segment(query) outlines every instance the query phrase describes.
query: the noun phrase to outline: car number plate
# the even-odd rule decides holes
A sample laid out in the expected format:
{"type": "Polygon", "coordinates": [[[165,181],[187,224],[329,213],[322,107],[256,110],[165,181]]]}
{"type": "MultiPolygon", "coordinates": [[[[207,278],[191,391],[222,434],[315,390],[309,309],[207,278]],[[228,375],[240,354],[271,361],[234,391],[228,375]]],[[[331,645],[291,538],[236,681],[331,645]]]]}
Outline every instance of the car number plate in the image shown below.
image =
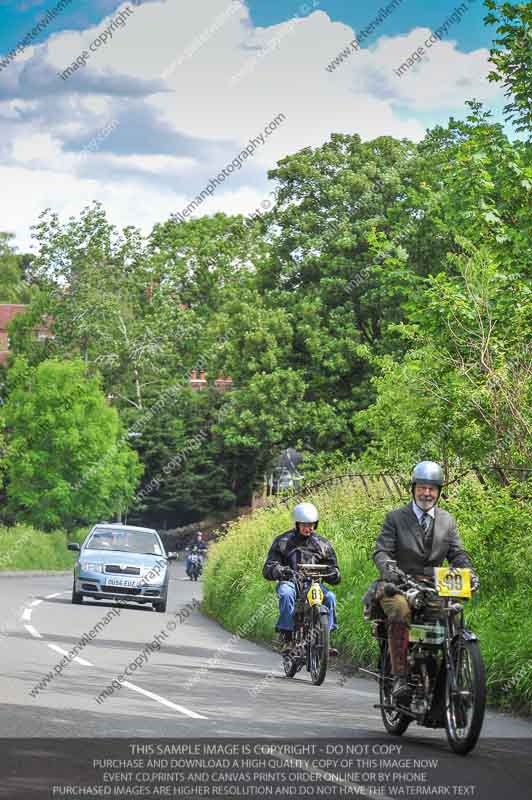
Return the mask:
{"type": "Polygon", "coordinates": [[[114,586],[130,588],[139,588],[139,583],[138,579],[125,578],[119,577],[109,577],[106,581],[106,586],[114,586]]]}

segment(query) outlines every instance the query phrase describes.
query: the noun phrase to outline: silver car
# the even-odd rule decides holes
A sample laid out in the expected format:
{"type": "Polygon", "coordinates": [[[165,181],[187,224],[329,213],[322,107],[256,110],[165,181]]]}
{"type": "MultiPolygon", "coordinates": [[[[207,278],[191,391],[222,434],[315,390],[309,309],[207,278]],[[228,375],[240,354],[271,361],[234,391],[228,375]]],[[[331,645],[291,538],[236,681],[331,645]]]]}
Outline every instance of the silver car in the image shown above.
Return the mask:
{"type": "Polygon", "coordinates": [[[168,557],[157,531],[153,529],[116,524],[100,523],[93,527],[82,545],[70,543],[67,549],[79,552],[79,557],[74,567],[74,576],[72,592],[72,603],[81,604],[84,596],[99,599],[129,601],[140,603],[151,602],[156,612],[166,612],[169,580],[168,557]]]}

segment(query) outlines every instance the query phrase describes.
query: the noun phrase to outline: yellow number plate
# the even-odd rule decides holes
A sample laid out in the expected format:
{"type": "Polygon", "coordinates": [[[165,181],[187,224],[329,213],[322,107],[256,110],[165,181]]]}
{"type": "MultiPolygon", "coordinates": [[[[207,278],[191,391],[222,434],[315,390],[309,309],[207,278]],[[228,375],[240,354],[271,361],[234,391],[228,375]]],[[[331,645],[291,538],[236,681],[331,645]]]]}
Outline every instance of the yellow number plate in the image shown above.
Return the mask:
{"type": "Polygon", "coordinates": [[[323,593],[318,583],[313,583],[308,591],[307,596],[308,601],[311,606],[317,605],[323,603],[323,593]]]}
{"type": "Polygon", "coordinates": [[[469,568],[451,569],[446,567],[434,568],[436,587],[439,595],[443,597],[455,597],[470,598],[472,593],[471,590],[471,572],[469,568]]]}

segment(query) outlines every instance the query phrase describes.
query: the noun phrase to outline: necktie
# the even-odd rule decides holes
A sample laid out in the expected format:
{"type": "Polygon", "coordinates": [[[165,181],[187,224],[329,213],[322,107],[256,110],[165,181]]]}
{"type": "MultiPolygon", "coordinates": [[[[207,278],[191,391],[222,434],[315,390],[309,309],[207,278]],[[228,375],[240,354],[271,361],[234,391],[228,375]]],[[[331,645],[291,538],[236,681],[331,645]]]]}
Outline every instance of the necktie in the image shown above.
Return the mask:
{"type": "Polygon", "coordinates": [[[424,512],[422,516],[420,524],[424,532],[424,539],[423,543],[426,557],[430,554],[432,548],[433,534],[433,524],[434,520],[428,513],[424,512]]]}

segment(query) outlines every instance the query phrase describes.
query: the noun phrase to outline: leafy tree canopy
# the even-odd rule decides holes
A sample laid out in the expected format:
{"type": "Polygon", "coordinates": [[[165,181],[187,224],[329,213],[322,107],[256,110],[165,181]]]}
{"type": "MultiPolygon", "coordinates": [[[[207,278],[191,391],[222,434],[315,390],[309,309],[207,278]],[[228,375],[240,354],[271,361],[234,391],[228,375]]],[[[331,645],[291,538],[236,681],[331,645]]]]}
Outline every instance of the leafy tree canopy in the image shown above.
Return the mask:
{"type": "Polygon", "coordinates": [[[128,446],[116,411],[108,406],[100,387],[100,381],[96,376],[88,377],[83,362],[49,360],[32,369],[24,358],[18,358],[8,373],[9,397],[2,411],[3,423],[8,433],[5,463],[7,478],[8,513],[45,530],[57,527],[71,527],[121,511],[131,496],[142,471],[137,457],[128,446]]]}

